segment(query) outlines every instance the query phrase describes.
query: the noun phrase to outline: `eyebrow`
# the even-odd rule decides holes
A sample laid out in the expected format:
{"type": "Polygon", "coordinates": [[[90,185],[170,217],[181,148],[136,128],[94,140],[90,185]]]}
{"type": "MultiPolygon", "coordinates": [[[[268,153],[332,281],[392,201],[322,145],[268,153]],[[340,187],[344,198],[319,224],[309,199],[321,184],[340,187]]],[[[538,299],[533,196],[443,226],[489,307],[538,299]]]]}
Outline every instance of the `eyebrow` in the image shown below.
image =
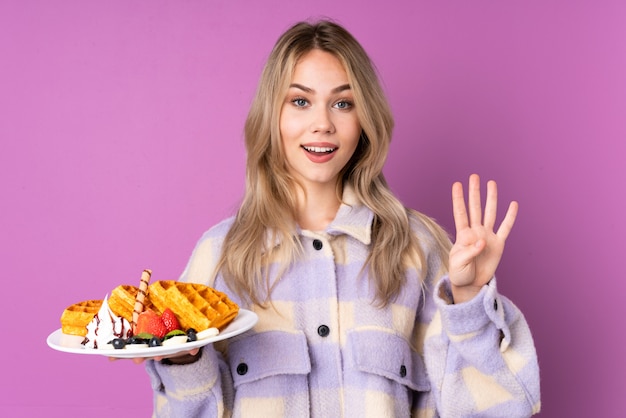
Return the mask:
{"type": "MultiPolygon", "coordinates": [[[[307,93],[312,93],[316,92],[312,89],[303,85],[297,83],[293,83],[288,87],[292,88],[296,88],[301,90],[307,93]]],[[[351,88],[350,84],[345,84],[334,88],[331,92],[334,94],[339,93],[346,90],[350,90],[351,88]]]]}

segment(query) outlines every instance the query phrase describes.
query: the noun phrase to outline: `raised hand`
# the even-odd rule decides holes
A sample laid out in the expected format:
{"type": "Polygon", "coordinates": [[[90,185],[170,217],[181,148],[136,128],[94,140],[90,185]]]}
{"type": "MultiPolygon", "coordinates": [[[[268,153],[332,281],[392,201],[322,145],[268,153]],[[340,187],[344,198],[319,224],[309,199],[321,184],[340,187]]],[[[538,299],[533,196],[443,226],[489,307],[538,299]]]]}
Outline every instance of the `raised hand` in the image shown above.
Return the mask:
{"type": "Polygon", "coordinates": [[[480,188],[480,177],[474,173],[469,180],[467,209],[465,202],[463,186],[459,181],[452,185],[452,197],[454,218],[456,230],[456,239],[449,256],[449,275],[452,286],[454,302],[459,303],[466,301],[474,297],[480,290],[494,275],[502,256],[506,240],[514,224],[518,209],[518,202],[511,202],[504,218],[498,229],[494,231],[497,212],[497,186],[494,180],[487,183],[487,194],[484,215],[483,217],[480,188]]]}

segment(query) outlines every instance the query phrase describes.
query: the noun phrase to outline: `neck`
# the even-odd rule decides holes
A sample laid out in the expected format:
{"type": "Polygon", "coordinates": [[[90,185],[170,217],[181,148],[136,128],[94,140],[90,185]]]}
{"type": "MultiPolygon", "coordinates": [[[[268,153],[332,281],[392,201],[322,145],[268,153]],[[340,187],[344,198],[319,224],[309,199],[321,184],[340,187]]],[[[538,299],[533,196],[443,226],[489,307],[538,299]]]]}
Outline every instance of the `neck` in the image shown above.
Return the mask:
{"type": "Polygon", "coordinates": [[[302,229],[314,231],[322,231],[334,220],[341,203],[340,199],[337,196],[334,184],[330,186],[309,187],[305,190],[300,190],[298,197],[298,223],[302,229]]]}

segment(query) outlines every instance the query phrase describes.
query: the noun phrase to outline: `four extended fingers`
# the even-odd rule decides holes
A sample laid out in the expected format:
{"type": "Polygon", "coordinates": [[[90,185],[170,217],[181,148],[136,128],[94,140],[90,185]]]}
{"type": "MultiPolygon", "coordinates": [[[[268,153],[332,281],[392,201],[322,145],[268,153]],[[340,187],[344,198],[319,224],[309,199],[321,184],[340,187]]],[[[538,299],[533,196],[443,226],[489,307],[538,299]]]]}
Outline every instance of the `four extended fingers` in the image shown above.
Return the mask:
{"type": "MultiPolygon", "coordinates": [[[[498,197],[496,181],[490,180],[487,184],[487,195],[485,204],[484,221],[483,217],[480,190],[480,177],[476,174],[472,174],[469,179],[468,194],[468,202],[466,207],[462,183],[458,182],[454,183],[452,189],[453,211],[454,219],[457,232],[468,227],[483,226],[490,231],[494,231],[497,214],[497,201],[498,197]]],[[[498,237],[505,239],[509,234],[514,224],[518,209],[518,202],[511,202],[504,219],[497,232],[498,237]]]]}

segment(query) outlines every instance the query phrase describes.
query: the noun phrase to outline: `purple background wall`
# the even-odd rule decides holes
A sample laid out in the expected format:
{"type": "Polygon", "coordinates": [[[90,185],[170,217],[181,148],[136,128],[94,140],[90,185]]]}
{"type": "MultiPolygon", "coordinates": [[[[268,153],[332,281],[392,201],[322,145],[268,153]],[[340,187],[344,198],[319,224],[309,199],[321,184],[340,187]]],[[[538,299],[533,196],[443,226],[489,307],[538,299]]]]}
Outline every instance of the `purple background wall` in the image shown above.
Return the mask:
{"type": "Polygon", "coordinates": [[[0,416],[111,416],[147,416],[152,407],[149,383],[143,369],[127,361],[109,362],[106,358],[58,353],[45,346],[46,335],[58,328],[63,307],[83,299],[101,298],[119,283],[138,283],[142,268],[153,268],[155,280],[177,278],[201,232],[236,209],[245,176],[241,129],[264,60],[277,36],[293,22],[311,16],[328,15],[347,26],[362,42],[380,68],[398,122],[386,175],[403,202],[437,218],[447,229],[452,227],[449,186],[475,171],[500,181],[502,202],[518,198],[521,212],[499,272],[501,290],[522,308],[534,332],[542,369],[543,413],[547,417],[625,417],[624,285],[624,142],[626,135],[626,4],[617,0],[471,1],[389,1],[363,6],[361,0],[301,2],[289,1],[37,1],[3,0],[0,4],[0,250],[3,289],[1,302],[3,371],[0,375],[0,416]]]}

